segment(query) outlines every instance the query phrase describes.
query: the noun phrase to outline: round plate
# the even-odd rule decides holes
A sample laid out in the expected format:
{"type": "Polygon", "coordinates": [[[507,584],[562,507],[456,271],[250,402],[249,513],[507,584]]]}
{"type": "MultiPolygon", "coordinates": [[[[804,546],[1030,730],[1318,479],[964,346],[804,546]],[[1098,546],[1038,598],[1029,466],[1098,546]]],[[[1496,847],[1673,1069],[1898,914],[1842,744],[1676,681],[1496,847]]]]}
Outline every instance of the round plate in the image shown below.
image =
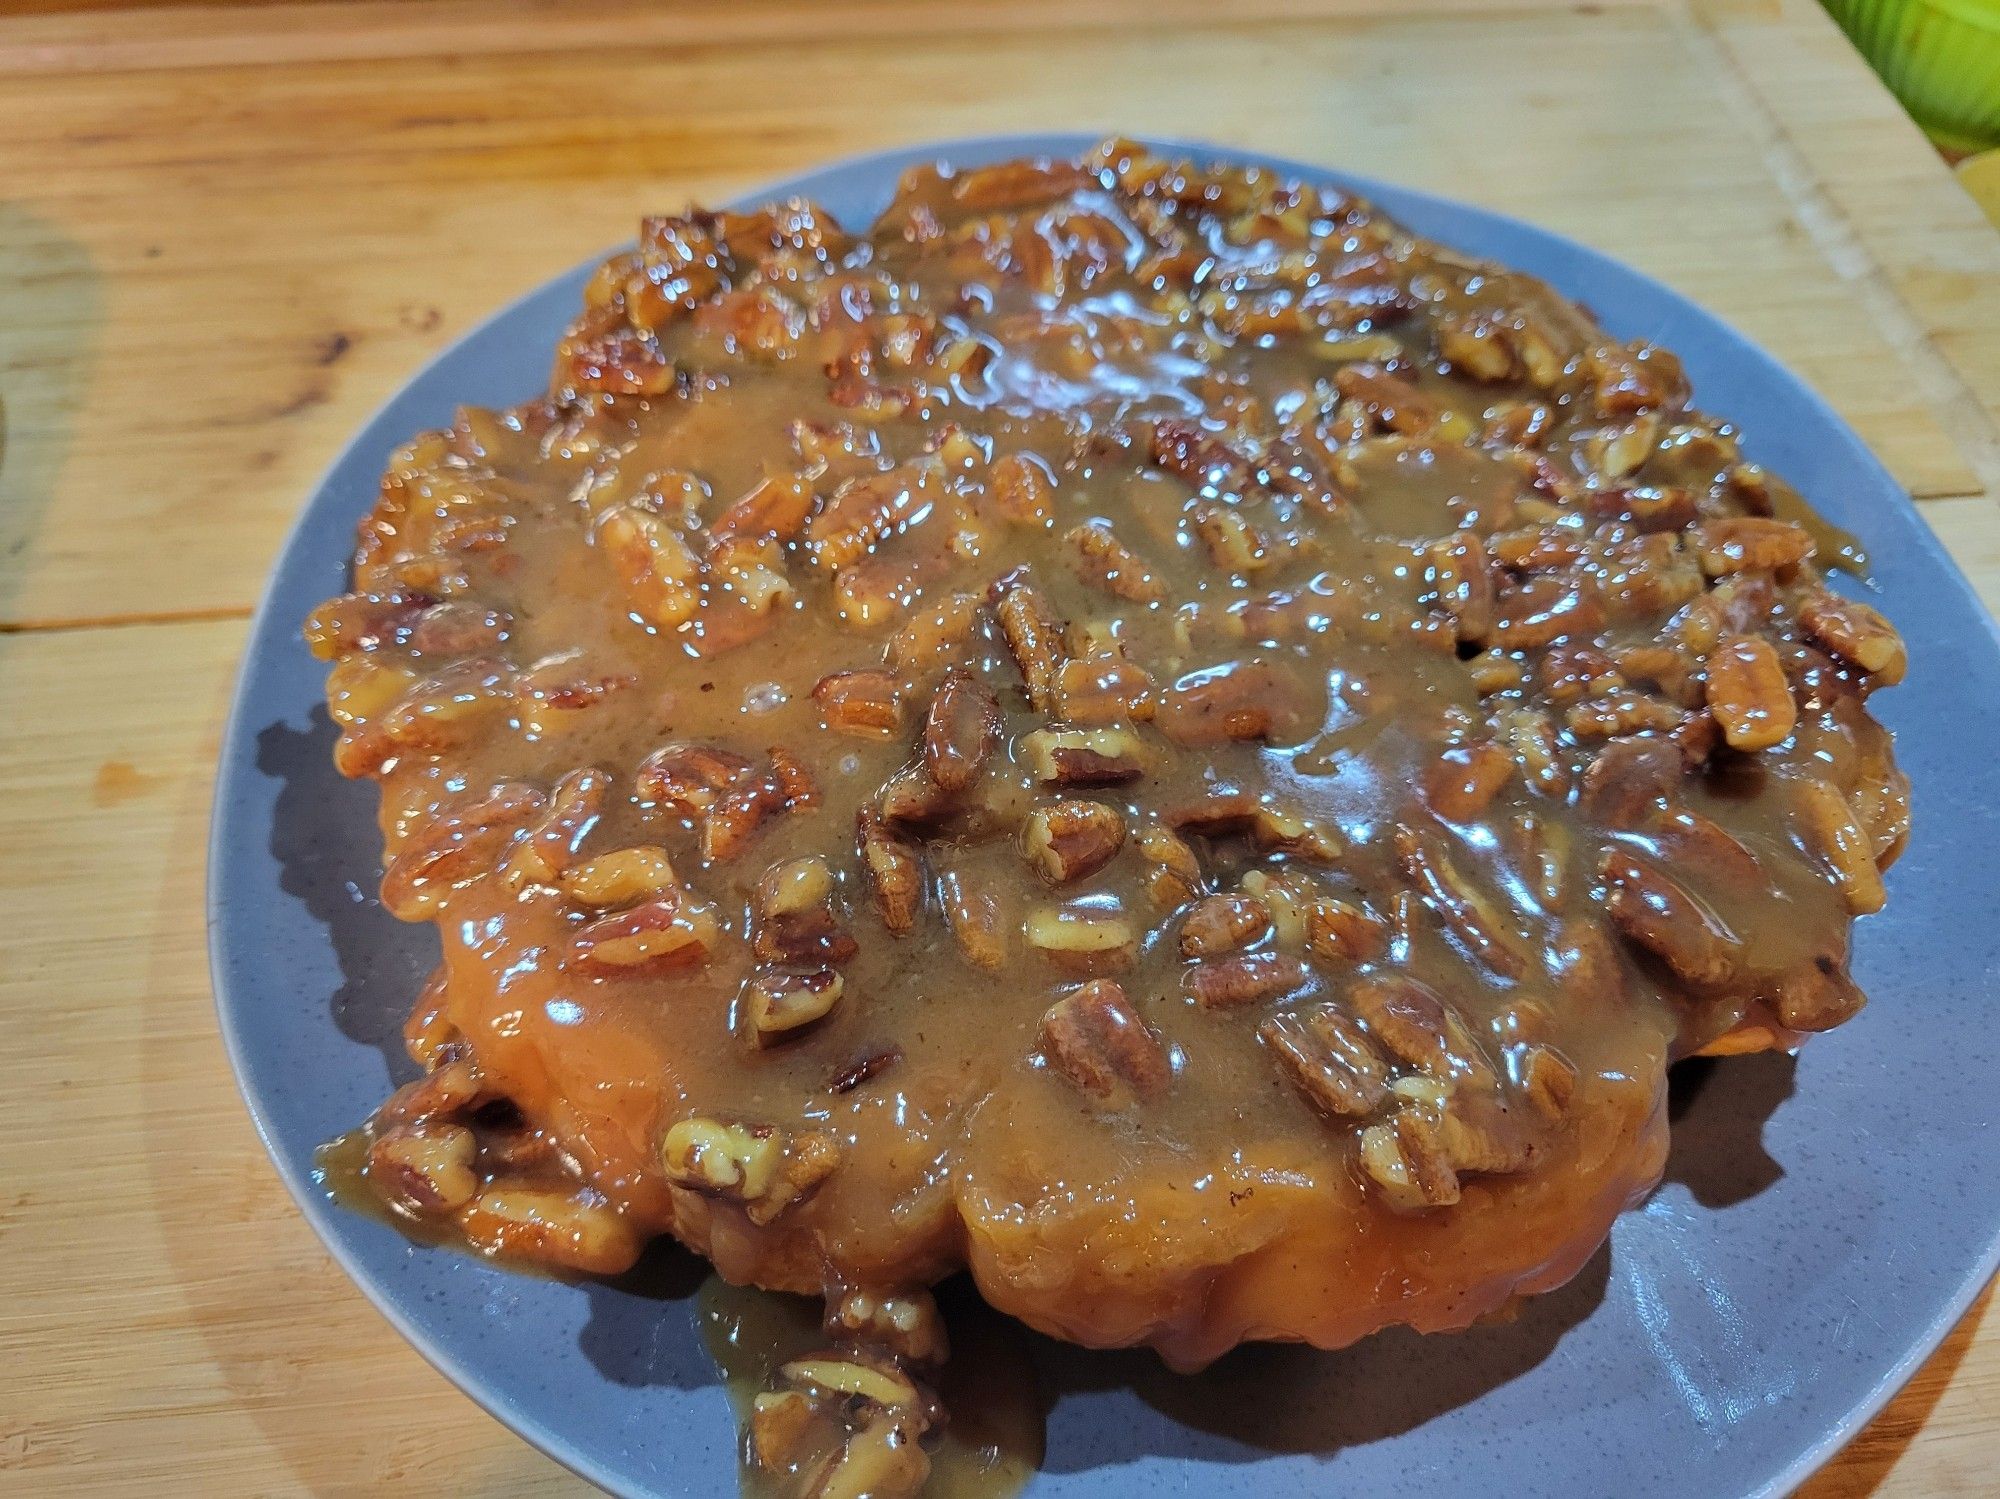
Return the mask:
{"type": "MultiPolygon", "coordinates": [[[[1514,1322],[1428,1339],[1393,1330],[1338,1354],[1268,1346],[1240,1349],[1197,1378],[1171,1376],[1148,1353],[1092,1353],[1034,1339],[1033,1358],[1049,1408],[1047,1457],[1033,1491],[1064,1495],[1352,1493],[1714,1495],[1786,1492],[1855,1431],[1940,1340],[2000,1260],[2000,1131],[1991,1127],[2000,1042],[1992,1011],[2000,945],[1987,877],[2000,828],[2000,641],[1974,595],[1893,480],[1828,406],[1773,360],[1683,297],[1581,246],[1502,216],[1310,166],[1173,143],[1174,153],[1238,158],[1361,192],[1420,235],[1537,274],[1593,309],[1616,336],[1656,340],[1682,355],[1700,407],[1741,424],[1747,455],[1787,477],[1874,557],[1873,598],[1907,636],[1913,665],[1905,684],[1875,699],[1915,785],[1914,835],[1889,879],[1888,911],[1860,923],[1854,970],[1873,1000],[1860,1017],[1792,1057],[1767,1055],[1680,1068],[1667,1179],[1568,1287],[1530,1302],[1514,1322]]],[[[377,791],[334,773],[321,667],[300,641],[308,609],[344,587],[353,537],[392,449],[463,405],[509,405],[544,389],[553,346],[579,304],[588,266],[559,277],[493,318],[424,369],[362,429],[313,494],[280,558],[254,625],[221,758],[210,863],[211,958],[222,1026],[248,1105],[289,1189],[343,1267],[423,1354],[497,1417],[578,1473],[619,1494],[718,1494],[735,1485],[735,1425],[692,1316],[690,1260],[664,1254],[651,1281],[569,1284],[506,1272],[331,1205],[312,1179],[314,1147],[358,1123],[409,1072],[398,1028],[437,951],[432,931],[397,923],[378,904],[377,791]]],[[[812,196],[854,226],[872,220],[909,164],[1079,152],[1086,137],[1044,136],[933,144],[828,167],[751,196],[812,196]]]]}

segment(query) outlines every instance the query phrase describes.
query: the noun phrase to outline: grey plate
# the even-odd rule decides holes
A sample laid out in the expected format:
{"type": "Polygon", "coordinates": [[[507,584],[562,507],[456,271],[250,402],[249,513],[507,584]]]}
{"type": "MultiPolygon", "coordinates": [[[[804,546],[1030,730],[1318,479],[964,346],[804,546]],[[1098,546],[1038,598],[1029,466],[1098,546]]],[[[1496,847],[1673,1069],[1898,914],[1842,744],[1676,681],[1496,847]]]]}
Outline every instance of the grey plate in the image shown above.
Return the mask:
{"type": "MultiPolygon", "coordinates": [[[[1143,1353],[1095,1354],[1037,1341],[1034,1360],[1050,1405],[1047,1460],[1034,1492],[1065,1495],[1386,1493],[1712,1496],[1784,1492],[1849,1437],[1937,1344],[2000,1260],[2000,1133],[1994,1129],[2000,930],[1991,906],[2000,799],[2000,640],[1968,586],[1885,470],[1826,404],[1768,356],[1685,298],[1582,246],[1489,212],[1299,163],[1244,158],[1362,191],[1418,233],[1537,274],[1593,308],[1618,336],[1654,339],[1682,354],[1700,405],[1743,426],[1748,454],[1790,479],[1876,558],[1875,600],[1905,632],[1915,665],[1906,683],[1876,700],[1915,784],[1915,835],[1891,877],[1888,912],[1860,925],[1855,969],[1874,1000],[1862,1016],[1804,1051],[1682,1069],[1668,1179],[1567,1288],[1533,1302],[1515,1323],[1429,1340],[1394,1331],[1334,1355],[1273,1346],[1240,1350],[1198,1378],[1170,1377],[1143,1353]]],[[[352,539],[392,448],[466,404],[508,405],[544,387],[552,347],[581,297],[582,267],[506,309],[424,369],[361,431],[314,492],[280,558],[254,626],[220,762],[210,864],[211,961],[223,1031],[251,1112],[288,1188],[343,1267],[424,1355],[497,1417],[577,1472],[620,1494],[723,1494],[734,1486],[734,1423],[693,1326],[688,1258],[659,1254],[644,1282],[570,1285],[506,1273],[330,1206],[310,1178],[315,1145],[358,1122],[408,1071],[397,1029],[436,952],[431,932],[396,923],[377,904],[376,790],[335,775],[321,668],[300,644],[300,622],[314,603],[344,587],[352,539]]],[[[905,166],[939,156],[963,163],[1084,148],[1085,137],[1041,136],[934,144],[829,167],[752,196],[811,195],[857,226],[873,218],[905,166]]]]}

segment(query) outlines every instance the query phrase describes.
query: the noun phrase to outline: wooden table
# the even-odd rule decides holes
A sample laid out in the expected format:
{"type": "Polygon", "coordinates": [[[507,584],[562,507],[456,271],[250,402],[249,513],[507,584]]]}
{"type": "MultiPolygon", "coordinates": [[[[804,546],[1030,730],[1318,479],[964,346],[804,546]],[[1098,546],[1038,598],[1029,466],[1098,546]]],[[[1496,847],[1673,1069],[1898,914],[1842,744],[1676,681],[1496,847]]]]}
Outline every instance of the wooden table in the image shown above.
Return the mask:
{"type": "MultiPolygon", "coordinates": [[[[1993,605],[2000,586],[2000,239],[1816,6],[1727,0],[1000,0],[954,7],[815,3],[562,6],[518,0],[111,10],[78,0],[26,15],[15,0],[0,44],[0,935],[0,1491],[553,1493],[580,1486],[473,1408],[397,1338],[332,1266],[287,1201],[240,1107],[215,1033],[203,947],[202,854],[218,728],[250,608],[299,501],[346,436],[424,358],[505,299],[625,235],[641,211],[717,196],[826,158],[907,140],[1035,126],[1188,135],[1327,160],[1525,214],[1661,276],[1748,331],[1823,391],[1881,454],[1993,605]]],[[[1983,1305],[1808,1493],[1988,1494],[2000,1465],[2000,1326],[1981,1327],[1983,1305]]]]}

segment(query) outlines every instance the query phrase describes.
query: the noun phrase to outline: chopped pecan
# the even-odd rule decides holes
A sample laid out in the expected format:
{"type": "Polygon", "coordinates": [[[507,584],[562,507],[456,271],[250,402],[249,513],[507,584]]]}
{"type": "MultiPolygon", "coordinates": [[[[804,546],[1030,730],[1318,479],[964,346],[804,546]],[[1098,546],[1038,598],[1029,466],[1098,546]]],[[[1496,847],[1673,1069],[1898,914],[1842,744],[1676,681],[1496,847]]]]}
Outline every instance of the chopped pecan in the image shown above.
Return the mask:
{"type": "Polygon", "coordinates": [[[1160,603],[1166,596],[1164,586],[1142,560],[1116,537],[1107,523],[1095,521],[1076,526],[1062,537],[1071,554],[1071,562],[1080,577],[1111,595],[1125,601],[1146,604],[1160,603]]]}
{"type": "Polygon", "coordinates": [[[1740,516],[1708,521],[1697,529],[1696,537],[1701,568],[1712,577],[1752,571],[1773,572],[1798,566],[1814,554],[1814,542],[1803,528],[1784,521],[1754,516],[1740,516]]]}
{"type": "Polygon", "coordinates": [[[1448,821],[1464,823],[1480,817],[1516,770],[1514,755],[1496,743],[1484,742],[1445,750],[1423,776],[1424,799],[1438,816],[1448,821]]]}
{"type": "Polygon", "coordinates": [[[1388,1123],[1371,1125],[1360,1134],[1360,1157],[1363,1170],[1394,1206],[1411,1210],[1452,1205],[1461,1197],[1461,1185],[1441,1137],[1440,1126],[1414,1110],[1401,1108],[1388,1123]]]}
{"type": "Polygon", "coordinates": [[[754,975],[745,983],[744,1010],[754,1039],[765,1046],[781,1040],[828,1015],[841,997],[844,985],[841,975],[829,967],[805,973],[778,972],[754,975]]]}
{"type": "Polygon", "coordinates": [[[1155,465],[1181,477],[1198,488],[1210,487],[1225,488],[1239,487],[1248,474],[1248,463],[1235,450],[1194,423],[1177,419],[1165,419],[1155,423],[1151,434],[1150,455],[1155,465]]]}
{"type": "Polygon", "coordinates": [[[1614,848],[1605,854],[1599,871],[1609,887],[1608,909],[1613,924],[1627,940],[1664,961],[1680,978],[1697,987],[1714,987],[1729,981],[1736,973],[1742,950],[1741,940],[1716,915],[1662,871],[1614,848]]]}
{"type": "Polygon", "coordinates": [[[1258,1036],[1273,1052],[1284,1074],[1306,1101],[1333,1118],[1363,1118],[1377,1111],[1388,1098],[1389,1067],[1360,1026],[1333,1006],[1322,1006],[1303,1012],[1286,1012],[1266,1018],[1258,1027],[1258,1036]]]}
{"type": "Polygon", "coordinates": [[[852,566],[928,508],[936,497],[930,487],[931,468],[913,466],[857,476],[844,482],[829,501],[806,524],[806,551],[815,567],[828,575],[852,566]]]}
{"type": "Polygon", "coordinates": [[[1031,911],[1024,925],[1028,944],[1060,970],[1079,975],[1122,971],[1137,961],[1138,935],[1124,916],[1091,907],[1076,908],[1042,907],[1031,911]]]}
{"type": "Polygon", "coordinates": [[[612,780],[605,772],[587,766],[564,774],[549,791],[548,810],[513,847],[501,869],[502,880],[511,889],[518,890],[530,883],[552,883],[573,863],[587,834],[596,824],[612,780]]]}
{"type": "Polygon", "coordinates": [[[711,545],[741,538],[789,541],[802,534],[816,496],[804,475],[769,475],[721,512],[709,528],[711,545]]]}
{"type": "Polygon", "coordinates": [[[792,1134],[769,1125],[733,1123],[699,1117],[681,1120],[669,1128],[662,1141],[661,1157],[665,1178],[676,1187],[743,1205],[753,1224],[764,1225],[817,1188],[839,1164],[840,1150],[830,1135],[818,1130],[792,1134]]]}
{"type": "Polygon", "coordinates": [[[366,1171],[369,1183],[385,1200],[426,1217],[450,1214],[473,1199],[481,1185],[475,1166],[477,1143],[471,1131],[460,1125],[430,1119],[394,1127],[377,1136],[369,1146],[366,1171]]]}
{"type": "Polygon", "coordinates": [[[1122,729],[1047,729],[1032,730],[1021,742],[1023,759],[1033,776],[1042,783],[1069,788],[1115,785],[1138,779],[1144,774],[1148,758],[1138,738],[1122,729]]]}
{"type": "Polygon", "coordinates": [[[1516,1048],[1512,1061],[1512,1068],[1520,1089],[1532,1107],[1545,1119],[1553,1122],[1566,1117],[1573,1097],[1578,1073],[1574,1065],[1547,1046],[1533,1045],[1516,1048]]]}
{"type": "Polygon", "coordinates": [[[1288,955],[1266,952],[1236,953],[1193,965],[1187,972],[1187,984],[1197,1003],[1208,1009],[1232,1008],[1277,998],[1303,988],[1311,974],[1302,962],[1288,955]]]}
{"type": "Polygon", "coordinates": [[[1422,900],[1465,945],[1471,954],[1501,976],[1518,978],[1532,968],[1535,958],[1532,946],[1509,925],[1486,896],[1474,888],[1450,858],[1441,841],[1407,826],[1396,830],[1395,843],[1401,868],[1422,900]]]}
{"type": "Polygon", "coordinates": [[[1426,550],[1428,582],[1438,606],[1453,618],[1455,637],[1462,643],[1483,643],[1493,630],[1495,597],[1490,560],[1485,546],[1477,534],[1461,530],[1446,538],[1432,542],[1426,550]]]}
{"type": "Polygon", "coordinates": [[[1901,681],[1907,668],[1907,651],[1897,631],[1873,607],[1823,592],[1805,602],[1798,611],[1799,624],[1810,639],[1888,686],[1901,681]]]}
{"type": "Polygon", "coordinates": [[[608,509],[597,521],[596,538],[626,588],[635,613],[651,625],[670,630],[688,622],[701,607],[706,565],[682,537],[659,515],[631,504],[608,509]]]}
{"type": "Polygon", "coordinates": [[[1301,908],[1304,944],[1316,957],[1347,962],[1368,962],[1379,958],[1388,943],[1388,932],[1381,921],[1361,908],[1327,895],[1317,895],[1305,901],[1301,908]]]}
{"type": "Polygon", "coordinates": [[[902,1052],[899,1047],[891,1046],[869,1052],[837,1071],[827,1082],[827,1090],[836,1094],[846,1094],[884,1072],[902,1059],[902,1052]]]}
{"type": "Polygon", "coordinates": [[[1310,727],[1310,714],[1300,697],[1298,681],[1263,661],[1236,661],[1183,674],[1162,692],[1155,721],[1161,733],[1182,746],[1208,746],[1235,741],[1288,739],[1310,727]]]}
{"type": "Polygon", "coordinates": [[[901,709],[896,676],[885,668],[835,672],[821,678],[812,689],[812,698],[820,705],[827,728],[861,737],[884,739],[893,737],[901,725],[901,709]]]}
{"type": "Polygon", "coordinates": [[[1023,828],[1022,845],[1029,862],[1048,879],[1057,884],[1068,883],[1098,871],[1115,856],[1125,841],[1124,820],[1114,808],[1090,801],[1063,800],[1036,808],[1029,816],[1023,828]]]}
{"type": "Polygon", "coordinates": [[[1053,523],[1053,501],[1055,482],[1047,468],[1037,456],[1024,454],[1009,454],[995,460],[989,475],[989,491],[995,508],[1004,519],[1015,525],[1044,529],[1053,523]]]}
{"type": "Polygon", "coordinates": [[[1192,517],[1194,533],[1202,542],[1214,566],[1222,571],[1238,576],[1258,572],[1269,566],[1273,560],[1271,540],[1263,531],[1249,522],[1235,505],[1218,501],[1200,503],[1194,507],[1192,517]]]}
{"type": "Polygon", "coordinates": [[[1038,712],[1053,713],[1059,705],[1059,673],[1066,655],[1063,643],[1063,626],[1037,589],[1023,581],[1006,585],[994,606],[1003,637],[1021,673],[1033,706],[1038,712]]]}
{"type": "Polygon", "coordinates": [[[711,908],[688,899],[680,889],[669,889],[632,908],[597,918],[578,929],[569,941],[570,963],[587,974],[605,975],[643,973],[705,960],[719,940],[720,927],[711,908]]]}
{"type": "Polygon", "coordinates": [[[405,844],[386,867],[380,889],[383,905],[402,921],[432,919],[442,901],[458,886],[496,868],[511,843],[547,804],[541,793],[522,785],[502,785],[481,801],[443,817],[405,844]]]}
{"type": "Polygon", "coordinates": [[[1881,870],[1871,841],[1858,824],[1849,801],[1833,784],[1818,777],[1799,781],[1795,794],[1798,801],[1800,838],[1808,850],[1823,861],[1836,880],[1851,913],[1858,915],[1880,911],[1886,898],[1881,870]]]}
{"type": "Polygon", "coordinates": [[[1334,382],[1340,394],[1358,405],[1380,429],[1411,435],[1420,435],[1435,427],[1441,414],[1440,407],[1413,384],[1377,366],[1347,365],[1335,371],[1334,382]]]}
{"type": "Polygon", "coordinates": [[[1183,918],[1179,946],[1183,957],[1202,958],[1235,952],[1249,946],[1271,929],[1271,913],[1261,901],[1246,895],[1218,894],[1203,898],[1192,906],[1183,918]]]}
{"type": "Polygon", "coordinates": [[[558,878],[559,887],[567,898],[576,904],[606,910],[628,906],[663,892],[678,883],[667,852],[656,845],[641,845],[605,853],[566,869],[558,878]]]}
{"type": "Polygon", "coordinates": [[[1064,662],[1058,677],[1062,716],[1072,723],[1089,726],[1115,725],[1152,719],[1157,711],[1151,697],[1154,684],[1147,671],[1124,657],[1122,651],[1093,651],[1064,662]]]}
{"type": "Polygon", "coordinates": [[[1073,1086],[1101,1107],[1124,1107],[1135,1101],[1150,1101],[1166,1093],[1173,1072],[1164,1046],[1129,1003],[1121,987],[1109,979],[1096,979],[1082,985],[1052,1005],[1041,1019],[1040,1044],[1043,1057],[1073,1086]]]}
{"type": "Polygon", "coordinates": [[[1200,893],[1202,882],[1200,865],[1192,848],[1174,830],[1156,825],[1145,828],[1136,839],[1138,849],[1147,862],[1146,889],[1155,906],[1161,909],[1176,909],[1200,893]]]}
{"type": "Polygon", "coordinates": [[[1493,1069],[1452,1006],[1436,990],[1407,974],[1383,973],[1357,981],[1347,992],[1347,1004],[1365,1021],[1375,1041],[1401,1061],[1441,1082],[1460,1079],[1479,1085],[1490,1085],[1494,1079],[1493,1069]]]}
{"type": "Polygon", "coordinates": [[[660,747],[639,764],[635,784],[641,797],[678,816],[693,819],[704,815],[714,806],[718,795],[752,770],[753,762],[741,755],[712,746],[678,743],[660,747]]]}
{"type": "Polygon", "coordinates": [[[913,929],[922,905],[924,880],[920,853],[916,844],[898,835],[875,813],[865,808],[857,818],[857,836],[861,858],[875,895],[877,906],[885,925],[895,934],[904,935],[913,929]]]}
{"type": "Polygon", "coordinates": [[[999,703],[982,680],[970,672],[955,667],[946,673],[927,710],[923,738],[924,762],[932,779],[947,795],[961,794],[973,783],[998,740],[1001,727],[999,703]]]}
{"type": "Polygon", "coordinates": [[[824,1324],[827,1334],[844,1342],[872,1344],[888,1351],[899,1360],[920,1365],[943,1364],[948,1352],[946,1328],[930,1292],[915,1290],[893,1293],[877,1293],[854,1289],[828,1300],[824,1324]]]}
{"type": "Polygon", "coordinates": [[[1782,664],[1769,641],[1759,636],[1733,636],[1724,639],[1706,661],[1706,702],[1731,749],[1753,751],[1779,745],[1789,738],[1797,725],[1797,709],[1782,664]]]}
{"type": "Polygon", "coordinates": [[[1657,449],[1665,422],[1658,413],[1646,412],[1638,415],[1625,427],[1587,439],[1584,448],[1591,465],[1603,479],[1615,481],[1627,478],[1640,469],[1657,449]]]}
{"type": "Polygon", "coordinates": [[[943,912],[963,955],[976,967],[993,971],[1004,966],[1008,949],[1008,927],[999,898],[989,886],[975,880],[967,871],[946,868],[938,875],[938,894],[943,912]]]}

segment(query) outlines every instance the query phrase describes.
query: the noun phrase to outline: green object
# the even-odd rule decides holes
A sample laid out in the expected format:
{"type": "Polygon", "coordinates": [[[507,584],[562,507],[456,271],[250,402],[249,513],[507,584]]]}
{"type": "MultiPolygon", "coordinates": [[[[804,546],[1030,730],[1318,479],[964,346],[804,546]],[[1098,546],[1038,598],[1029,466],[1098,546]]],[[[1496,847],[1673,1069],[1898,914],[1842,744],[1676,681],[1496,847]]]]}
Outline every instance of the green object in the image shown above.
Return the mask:
{"type": "Polygon", "coordinates": [[[1940,146],[1957,151],[1977,151],[2000,143],[2000,0],[1825,0],[1825,6],[1914,118],[1940,146]]]}

